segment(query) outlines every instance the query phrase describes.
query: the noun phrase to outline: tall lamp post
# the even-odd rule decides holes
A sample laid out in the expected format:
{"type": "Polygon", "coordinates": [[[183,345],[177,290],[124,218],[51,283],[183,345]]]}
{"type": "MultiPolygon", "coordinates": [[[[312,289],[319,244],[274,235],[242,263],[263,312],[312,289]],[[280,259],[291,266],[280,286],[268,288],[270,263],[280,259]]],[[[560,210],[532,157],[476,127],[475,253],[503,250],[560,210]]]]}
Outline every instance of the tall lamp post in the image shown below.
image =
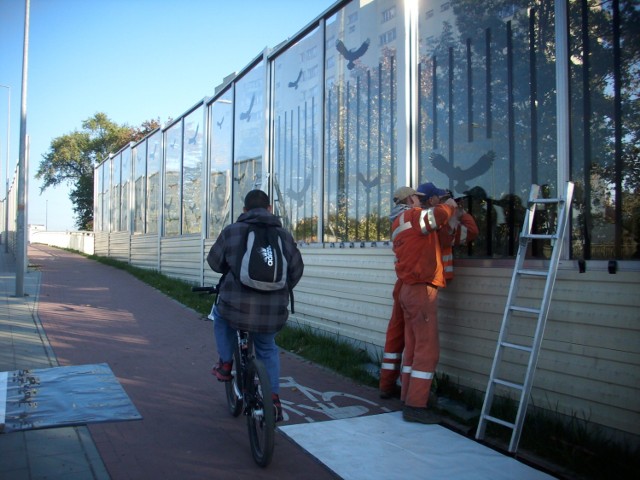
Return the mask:
{"type": "Polygon", "coordinates": [[[5,177],[6,181],[5,196],[5,219],[4,234],[5,252],[9,253],[8,252],[8,219],[9,215],[8,200],[8,191],[9,183],[8,172],[8,168],[10,156],[10,120],[11,98],[11,87],[9,86],[0,84],[0,87],[7,89],[8,93],[7,123],[7,134],[6,157],[5,177]]]}
{"type": "Polygon", "coordinates": [[[26,217],[26,188],[28,157],[27,150],[28,146],[27,141],[27,115],[26,111],[27,103],[27,87],[29,24],[30,4],[30,0],[25,0],[25,16],[23,57],[21,103],[20,142],[19,151],[17,185],[17,200],[16,233],[16,297],[20,298],[24,296],[24,279],[28,263],[27,252],[26,217]]]}

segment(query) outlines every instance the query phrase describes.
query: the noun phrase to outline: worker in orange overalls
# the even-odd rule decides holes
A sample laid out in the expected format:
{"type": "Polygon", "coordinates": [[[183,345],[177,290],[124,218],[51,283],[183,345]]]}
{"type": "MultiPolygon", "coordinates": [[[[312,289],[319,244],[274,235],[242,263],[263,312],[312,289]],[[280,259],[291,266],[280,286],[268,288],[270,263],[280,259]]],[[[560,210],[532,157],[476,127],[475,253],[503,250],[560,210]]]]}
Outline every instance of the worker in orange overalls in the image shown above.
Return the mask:
{"type": "MultiPolygon", "coordinates": [[[[398,279],[395,284],[392,296],[393,300],[392,315],[387,329],[380,374],[379,390],[381,398],[389,398],[400,395],[400,389],[396,382],[400,375],[404,345],[404,319],[398,297],[402,280],[398,279]]],[[[453,246],[469,244],[477,237],[479,230],[473,217],[464,210],[459,204],[455,216],[451,218],[447,226],[439,229],[438,234],[442,256],[445,281],[450,282],[453,278],[453,246]]],[[[437,188],[432,182],[421,184],[416,191],[423,194],[421,203],[424,208],[434,207],[449,196],[447,191],[437,188]]]]}
{"type": "Polygon", "coordinates": [[[439,420],[427,407],[428,398],[432,381],[439,358],[439,346],[437,316],[437,298],[438,288],[445,286],[441,252],[437,231],[448,223],[455,213],[457,205],[453,199],[426,209],[421,208],[420,198],[424,195],[409,187],[402,187],[394,193],[395,206],[392,212],[392,236],[393,250],[396,258],[395,265],[396,274],[401,283],[397,296],[405,322],[405,347],[403,356],[401,398],[405,403],[403,410],[403,419],[410,422],[435,423],[439,420]]]}

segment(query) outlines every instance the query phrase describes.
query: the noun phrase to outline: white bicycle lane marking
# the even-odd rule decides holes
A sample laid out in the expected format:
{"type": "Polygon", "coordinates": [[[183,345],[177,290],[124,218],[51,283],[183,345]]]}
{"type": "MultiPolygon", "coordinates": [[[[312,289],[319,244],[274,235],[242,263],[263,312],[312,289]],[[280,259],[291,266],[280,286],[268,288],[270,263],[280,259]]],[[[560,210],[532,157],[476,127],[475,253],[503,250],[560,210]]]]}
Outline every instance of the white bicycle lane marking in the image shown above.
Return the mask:
{"type": "Polygon", "coordinates": [[[294,389],[303,394],[312,404],[298,403],[281,399],[284,420],[286,421],[290,418],[290,414],[299,416],[309,423],[317,421],[308,416],[306,412],[312,412],[324,415],[333,420],[350,418],[362,416],[377,409],[382,413],[387,413],[391,411],[387,408],[367,399],[354,395],[342,392],[331,391],[323,392],[314,389],[297,383],[293,377],[280,377],[280,387],[294,389]],[[335,403],[333,399],[346,399],[352,399],[356,404],[344,406],[340,406],[335,403]]]}

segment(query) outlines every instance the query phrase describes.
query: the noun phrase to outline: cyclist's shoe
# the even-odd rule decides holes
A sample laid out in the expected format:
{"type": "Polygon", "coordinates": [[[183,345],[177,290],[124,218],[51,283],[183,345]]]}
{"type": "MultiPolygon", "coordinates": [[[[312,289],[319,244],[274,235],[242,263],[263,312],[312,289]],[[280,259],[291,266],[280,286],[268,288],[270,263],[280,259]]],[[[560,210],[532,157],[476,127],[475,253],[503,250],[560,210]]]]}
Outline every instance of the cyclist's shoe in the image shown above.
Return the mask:
{"type": "Polygon", "coordinates": [[[278,394],[272,394],[273,403],[275,411],[275,420],[276,422],[280,422],[284,420],[283,416],[283,412],[281,402],[278,394]]]}
{"type": "Polygon", "coordinates": [[[227,382],[232,380],[232,363],[224,362],[220,360],[212,369],[212,374],[221,382],[227,382]]]}

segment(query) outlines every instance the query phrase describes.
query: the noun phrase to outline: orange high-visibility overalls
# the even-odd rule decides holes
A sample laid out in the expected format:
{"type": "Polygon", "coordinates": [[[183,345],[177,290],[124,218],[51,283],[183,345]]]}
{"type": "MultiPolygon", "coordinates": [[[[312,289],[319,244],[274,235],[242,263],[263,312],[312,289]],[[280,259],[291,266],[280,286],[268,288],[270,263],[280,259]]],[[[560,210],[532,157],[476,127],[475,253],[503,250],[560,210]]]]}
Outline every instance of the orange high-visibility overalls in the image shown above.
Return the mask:
{"type": "MultiPolygon", "coordinates": [[[[399,278],[395,284],[392,296],[393,300],[392,313],[387,329],[380,372],[379,388],[381,392],[392,393],[396,387],[401,372],[402,358],[405,345],[405,324],[402,309],[398,297],[402,283],[399,278]]],[[[442,255],[442,259],[445,281],[453,280],[453,246],[469,244],[477,237],[479,231],[475,221],[471,215],[464,212],[455,226],[450,224],[442,227],[438,231],[442,255]]]]}
{"type": "Polygon", "coordinates": [[[445,203],[428,209],[413,208],[404,211],[397,216],[392,225],[392,233],[393,249],[396,257],[395,270],[401,284],[398,299],[405,321],[404,337],[405,343],[401,377],[401,398],[407,406],[426,407],[433,377],[439,357],[439,347],[437,317],[437,289],[445,285],[439,238],[434,232],[447,223],[454,212],[454,208],[445,203]]]}

